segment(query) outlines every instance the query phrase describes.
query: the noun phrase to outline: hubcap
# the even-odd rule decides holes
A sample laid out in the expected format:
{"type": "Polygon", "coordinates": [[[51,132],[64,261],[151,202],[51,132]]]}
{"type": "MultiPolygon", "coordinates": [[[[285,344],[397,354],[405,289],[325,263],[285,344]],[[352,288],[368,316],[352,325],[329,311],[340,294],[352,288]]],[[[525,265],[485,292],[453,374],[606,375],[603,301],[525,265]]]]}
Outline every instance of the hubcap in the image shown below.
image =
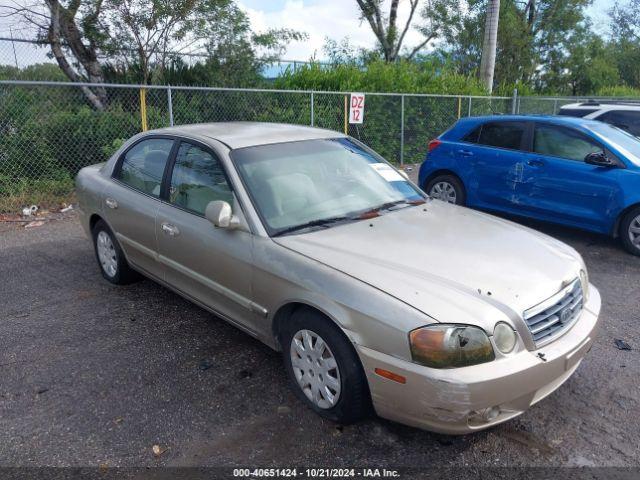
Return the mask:
{"type": "Polygon", "coordinates": [[[104,231],[100,231],[97,237],[97,249],[99,261],[104,272],[110,277],[115,277],[117,270],[117,263],[116,252],[110,236],[104,231]]]}
{"type": "Polygon", "coordinates": [[[438,199],[446,202],[455,204],[457,199],[456,191],[453,185],[446,181],[442,181],[433,185],[429,193],[432,198],[438,199]]]}
{"type": "Polygon", "coordinates": [[[628,233],[630,239],[632,243],[636,248],[640,248],[640,215],[639,215],[632,220],[630,224],[628,233]]]}
{"type": "Polygon", "coordinates": [[[292,367],[298,384],[308,399],[320,408],[328,409],[336,405],[339,399],[341,389],[340,374],[335,357],[326,343],[318,334],[309,330],[300,330],[292,338],[290,352],[292,367]]]}

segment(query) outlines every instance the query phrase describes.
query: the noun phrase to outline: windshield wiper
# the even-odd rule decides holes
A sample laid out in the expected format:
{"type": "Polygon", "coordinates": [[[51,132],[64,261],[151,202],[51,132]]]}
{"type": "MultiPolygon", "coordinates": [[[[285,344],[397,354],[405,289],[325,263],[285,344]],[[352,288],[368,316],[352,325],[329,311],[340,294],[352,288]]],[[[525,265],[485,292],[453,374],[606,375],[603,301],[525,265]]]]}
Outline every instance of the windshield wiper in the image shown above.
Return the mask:
{"type": "Polygon", "coordinates": [[[377,216],[378,212],[385,210],[388,210],[396,206],[403,205],[420,205],[426,202],[423,200],[411,200],[403,199],[399,200],[385,203],[364,212],[359,215],[360,218],[370,218],[373,216],[377,216]]]}
{"type": "Polygon", "coordinates": [[[272,236],[280,236],[289,233],[310,228],[324,226],[328,226],[345,221],[351,221],[356,220],[352,217],[344,216],[339,216],[337,217],[333,217],[313,220],[302,224],[286,228],[277,232],[272,236]]]}

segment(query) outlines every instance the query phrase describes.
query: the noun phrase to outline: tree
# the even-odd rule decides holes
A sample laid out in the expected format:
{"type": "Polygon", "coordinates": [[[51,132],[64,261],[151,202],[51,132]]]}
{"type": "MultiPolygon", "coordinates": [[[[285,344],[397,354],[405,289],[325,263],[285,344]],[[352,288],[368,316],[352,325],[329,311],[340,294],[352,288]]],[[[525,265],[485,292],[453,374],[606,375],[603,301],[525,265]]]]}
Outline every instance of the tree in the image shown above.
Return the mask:
{"type": "MultiPolygon", "coordinates": [[[[95,28],[102,6],[102,0],[71,0],[64,4],[59,0],[45,0],[35,4],[31,4],[14,2],[0,7],[0,17],[10,17],[18,23],[36,27],[42,40],[49,44],[53,56],[64,74],[73,82],[87,81],[93,83],[103,83],[104,79],[98,56],[95,28]]],[[[98,87],[93,90],[87,87],[82,87],[83,92],[89,102],[98,110],[104,109],[108,101],[106,93],[102,87],[98,87]]]]}
{"type": "MultiPolygon", "coordinates": [[[[519,84],[535,85],[539,88],[544,88],[544,78],[547,71],[557,69],[566,61],[571,41],[576,31],[585,25],[585,9],[592,0],[502,0],[500,4],[499,31],[498,29],[494,85],[519,84]]],[[[452,24],[443,30],[444,44],[440,47],[462,74],[466,75],[479,70],[482,45],[477,32],[482,31],[486,20],[486,8],[487,0],[468,0],[460,2],[459,13],[450,17],[452,24]]]]}
{"type": "MultiPolygon", "coordinates": [[[[367,20],[378,42],[379,48],[385,61],[388,62],[395,62],[400,56],[405,37],[410,28],[420,0],[408,0],[410,9],[408,17],[401,31],[398,28],[397,21],[399,0],[391,0],[388,14],[384,14],[382,10],[382,0],[356,0],[363,19],[367,20]]],[[[411,59],[432,40],[435,38],[435,35],[429,32],[424,40],[408,51],[405,57],[411,59]]]]}
{"type": "Polygon", "coordinates": [[[497,37],[499,21],[500,5],[500,0],[490,0],[488,1],[483,44],[480,71],[480,79],[487,90],[490,94],[493,89],[493,84],[497,43],[497,37]]]}
{"type": "Polygon", "coordinates": [[[615,61],[619,72],[621,81],[624,85],[637,88],[640,88],[640,69],[637,68],[640,63],[640,0],[628,0],[624,5],[617,1],[614,6],[609,12],[611,23],[611,45],[612,57],[615,61]]]}

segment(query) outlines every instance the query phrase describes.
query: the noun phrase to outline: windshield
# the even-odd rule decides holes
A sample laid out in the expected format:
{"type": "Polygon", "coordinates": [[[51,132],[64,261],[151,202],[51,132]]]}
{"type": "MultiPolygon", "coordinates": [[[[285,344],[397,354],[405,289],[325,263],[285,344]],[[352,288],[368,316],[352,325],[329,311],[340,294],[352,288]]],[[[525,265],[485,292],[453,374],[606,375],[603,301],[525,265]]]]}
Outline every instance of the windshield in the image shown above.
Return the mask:
{"type": "Polygon", "coordinates": [[[630,161],[636,165],[640,165],[640,139],[623,130],[605,123],[598,124],[590,124],[588,128],[598,136],[602,140],[618,151],[630,161]]]}
{"type": "Polygon", "coordinates": [[[289,142],[238,149],[231,152],[231,157],[270,235],[275,235],[310,228],[326,227],[333,223],[369,218],[384,210],[399,208],[423,202],[425,196],[373,151],[347,138],[289,142]]]}

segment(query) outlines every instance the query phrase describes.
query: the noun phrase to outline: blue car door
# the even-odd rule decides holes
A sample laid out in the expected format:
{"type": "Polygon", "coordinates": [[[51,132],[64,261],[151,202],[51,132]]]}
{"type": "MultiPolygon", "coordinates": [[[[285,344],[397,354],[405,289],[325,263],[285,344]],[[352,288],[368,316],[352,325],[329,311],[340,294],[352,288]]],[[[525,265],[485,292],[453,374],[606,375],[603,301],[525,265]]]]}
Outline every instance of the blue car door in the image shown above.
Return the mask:
{"type": "Polygon", "coordinates": [[[518,202],[518,185],[522,176],[523,168],[523,151],[528,143],[527,132],[527,123],[520,121],[501,121],[497,120],[483,124],[464,138],[455,154],[460,164],[468,165],[467,185],[469,205],[511,211],[518,202]]]}
{"type": "Polygon", "coordinates": [[[527,159],[521,188],[520,207],[527,212],[541,218],[591,229],[607,233],[610,226],[612,212],[620,188],[618,183],[619,169],[602,167],[588,164],[584,162],[585,157],[591,152],[606,152],[605,147],[599,142],[577,129],[548,123],[536,122],[532,137],[531,151],[526,155],[527,159]]]}

